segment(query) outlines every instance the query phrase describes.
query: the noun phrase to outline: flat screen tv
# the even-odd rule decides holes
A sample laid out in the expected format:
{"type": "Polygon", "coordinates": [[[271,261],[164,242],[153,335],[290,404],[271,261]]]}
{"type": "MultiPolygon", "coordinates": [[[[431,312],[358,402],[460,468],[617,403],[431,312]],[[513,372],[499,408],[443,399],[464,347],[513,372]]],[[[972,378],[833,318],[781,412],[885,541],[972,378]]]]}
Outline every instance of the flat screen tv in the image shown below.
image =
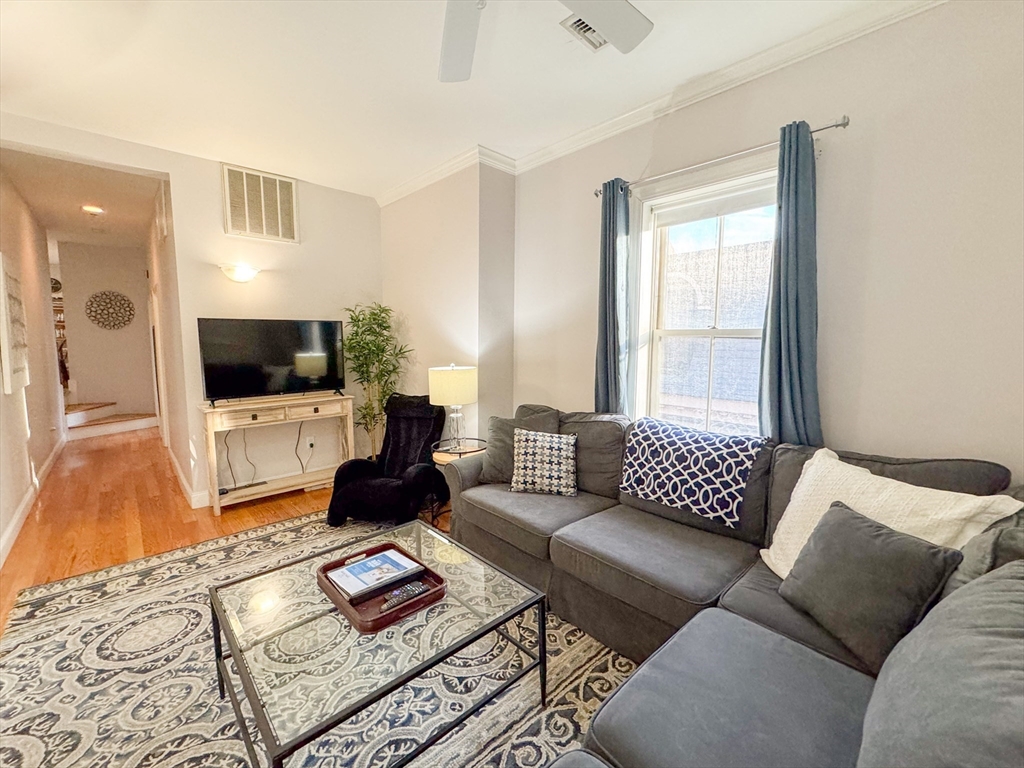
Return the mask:
{"type": "Polygon", "coordinates": [[[342,322],[324,321],[226,319],[199,318],[198,323],[199,340],[203,367],[205,399],[211,400],[277,395],[325,390],[339,390],[345,386],[342,322]]]}

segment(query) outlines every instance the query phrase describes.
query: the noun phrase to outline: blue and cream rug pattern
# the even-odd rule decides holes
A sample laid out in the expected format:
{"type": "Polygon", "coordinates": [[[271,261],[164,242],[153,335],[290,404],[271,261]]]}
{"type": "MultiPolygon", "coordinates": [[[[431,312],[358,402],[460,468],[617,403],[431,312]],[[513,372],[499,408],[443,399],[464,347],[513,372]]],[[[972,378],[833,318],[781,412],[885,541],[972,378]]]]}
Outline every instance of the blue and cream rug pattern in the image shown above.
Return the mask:
{"type": "MultiPolygon", "coordinates": [[[[0,642],[0,765],[4,768],[240,768],[249,764],[231,705],[218,697],[211,632],[208,587],[371,534],[381,527],[362,522],[330,529],[320,513],[270,525],[21,592],[0,642]]],[[[578,744],[595,709],[633,670],[635,665],[555,615],[548,615],[548,707],[540,708],[538,673],[527,675],[412,763],[416,767],[521,768],[544,765],[578,744]]],[[[507,678],[523,656],[495,632],[441,666],[368,709],[289,759],[287,765],[308,768],[387,768],[484,691],[507,678]]],[[[536,625],[510,623],[506,630],[529,647],[537,647],[536,625]]]]}

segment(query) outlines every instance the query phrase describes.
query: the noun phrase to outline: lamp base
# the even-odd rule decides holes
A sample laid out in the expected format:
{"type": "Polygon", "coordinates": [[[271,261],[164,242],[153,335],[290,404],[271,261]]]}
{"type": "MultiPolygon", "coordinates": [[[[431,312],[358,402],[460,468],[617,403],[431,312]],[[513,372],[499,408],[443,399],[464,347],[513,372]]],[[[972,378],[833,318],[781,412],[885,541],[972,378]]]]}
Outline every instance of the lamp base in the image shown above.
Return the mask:
{"type": "Polygon", "coordinates": [[[453,405],[448,421],[449,431],[449,442],[452,449],[456,451],[460,451],[464,449],[465,443],[465,422],[464,417],[461,411],[462,405],[453,405]]]}

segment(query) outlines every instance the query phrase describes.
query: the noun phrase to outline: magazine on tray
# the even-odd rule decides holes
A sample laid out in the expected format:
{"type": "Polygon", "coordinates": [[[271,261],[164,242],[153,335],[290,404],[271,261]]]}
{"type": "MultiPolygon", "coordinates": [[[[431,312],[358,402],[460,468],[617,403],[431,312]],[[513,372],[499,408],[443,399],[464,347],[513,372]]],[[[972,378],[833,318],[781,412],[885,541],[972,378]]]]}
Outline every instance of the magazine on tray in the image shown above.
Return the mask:
{"type": "Polygon", "coordinates": [[[386,550],[330,571],[326,575],[342,592],[350,601],[362,597],[387,585],[406,578],[423,570],[422,566],[396,550],[386,550]]]}

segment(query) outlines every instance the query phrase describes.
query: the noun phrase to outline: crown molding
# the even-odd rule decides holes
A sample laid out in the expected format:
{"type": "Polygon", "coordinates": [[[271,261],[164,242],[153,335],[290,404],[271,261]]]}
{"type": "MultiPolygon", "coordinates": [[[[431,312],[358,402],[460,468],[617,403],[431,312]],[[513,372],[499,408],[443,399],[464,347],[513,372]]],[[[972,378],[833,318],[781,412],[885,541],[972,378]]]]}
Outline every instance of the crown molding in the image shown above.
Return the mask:
{"type": "Polygon", "coordinates": [[[379,195],[376,202],[382,207],[476,163],[487,165],[514,175],[522,173],[751,81],[943,4],[949,0],[906,0],[906,2],[871,3],[854,13],[823,26],[804,35],[771,48],[716,71],[691,79],[674,90],[627,113],[601,123],[515,160],[479,145],[379,195]]]}
{"type": "Polygon", "coordinates": [[[421,189],[478,163],[515,175],[516,171],[516,163],[514,159],[484,147],[476,146],[383,193],[376,198],[379,206],[383,207],[403,198],[421,189]]]}
{"type": "Polygon", "coordinates": [[[517,159],[516,172],[521,173],[624,132],[810,57],[942,4],[948,0],[915,0],[901,4],[873,3],[853,14],[830,23],[800,37],[769,49],[734,64],[688,81],[673,91],[649,102],[630,112],[580,132],[572,136],[517,159]]]}

